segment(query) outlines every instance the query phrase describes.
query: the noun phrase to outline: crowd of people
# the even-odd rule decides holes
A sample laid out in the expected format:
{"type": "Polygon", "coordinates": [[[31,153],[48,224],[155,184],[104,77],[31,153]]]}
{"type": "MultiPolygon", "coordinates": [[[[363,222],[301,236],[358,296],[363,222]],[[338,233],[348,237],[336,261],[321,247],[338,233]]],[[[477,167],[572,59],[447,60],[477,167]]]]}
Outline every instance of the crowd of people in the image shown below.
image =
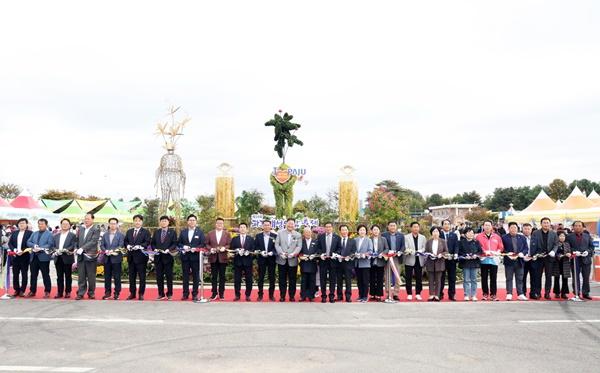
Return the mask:
{"type": "Polygon", "coordinates": [[[17,227],[5,239],[12,272],[13,297],[35,297],[37,289],[37,280],[40,273],[43,281],[45,299],[51,294],[50,262],[54,262],[57,276],[57,292],[54,298],[71,298],[72,289],[72,270],[77,269],[78,283],[75,299],[95,298],[97,265],[104,265],[104,299],[120,299],[122,262],[127,259],[129,283],[129,299],[144,300],[148,261],[154,262],[159,301],[173,298],[173,266],[178,257],[183,273],[182,300],[199,300],[200,270],[205,258],[211,273],[211,300],[224,300],[226,267],[233,265],[235,302],[240,300],[243,282],[245,301],[252,301],[255,261],[258,267],[257,302],[267,297],[274,302],[277,281],[279,302],[296,301],[298,266],[301,280],[298,300],[302,302],[353,302],[352,281],[355,276],[359,302],[382,301],[385,297],[399,301],[402,281],[408,300],[422,300],[423,272],[427,273],[429,288],[428,301],[441,301],[447,283],[447,299],[456,301],[457,267],[463,272],[464,301],[478,301],[477,292],[479,270],[481,275],[482,301],[498,301],[497,280],[498,266],[503,263],[506,276],[506,300],[546,299],[568,299],[570,278],[576,298],[590,299],[590,273],[594,250],[592,238],[581,221],[574,221],[571,231],[560,226],[554,230],[548,217],[541,219],[539,230],[527,224],[508,223],[508,232],[501,232],[489,221],[485,221],[478,233],[466,225],[454,231],[448,219],[430,229],[430,238],[425,237],[418,222],[411,222],[409,234],[399,232],[397,221],[390,221],[386,227],[358,225],[356,231],[351,233],[348,225],[341,224],[335,233],[333,222],[324,223],[324,233],[315,235],[309,226],[298,231],[294,219],[288,219],[285,228],[274,233],[269,220],[262,221],[262,231],[252,238],[246,223],[239,223],[235,237],[225,228],[223,219],[217,217],[214,229],[205,234],[197,225],[197,218],[194,214],[187,216],[187,226],[178,235],[167,215],[159,218],[159,228],[152,233],[143,226],[143,215],[134,215],[132,228],[122,233],[117,218],[111,218],[105,231],[95,224],[93,214],[87,214],[78,228],[68,219],[62,219],[59,228],[52,233],[45,218],[37,221],[38,230],[32,233],[25,218],[18,220],[17,227]]]}

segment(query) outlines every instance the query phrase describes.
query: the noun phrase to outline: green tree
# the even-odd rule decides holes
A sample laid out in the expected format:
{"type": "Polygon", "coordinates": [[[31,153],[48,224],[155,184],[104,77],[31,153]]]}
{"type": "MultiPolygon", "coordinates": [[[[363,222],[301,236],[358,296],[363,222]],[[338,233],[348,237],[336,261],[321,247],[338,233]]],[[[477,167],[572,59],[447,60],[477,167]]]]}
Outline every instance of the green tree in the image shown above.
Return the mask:
{"type": "Polygon", "coordinates": [[[426,198],[426,202],[425,203],[427,207],[438,206],[446,204],[449,201],[446,199],[441,195],[437,193],[434,193],[426,198]]]}
{"type": "Polygon", "coordinates": [[[376,186],[373,191],[368,192],[367,203],[365,210],[365,215],[369,222],[385,226],[389,220],[402,221],[407,219],[409,215],[409,202],[407,196],[401,194],[398,196],[394,193],[383,186],[376,186]]]}
{"type": "Polygon", "coordinates": [[[555,179],[547,186],[547,192],[550,197],[555,200],[563,200],[567,198],[570,192],[567,184],[564,180],[560,179],[555,179]]]}
{"type": "Polygon", "coordinates": [[[185,221],[186,218],[191,214],[197,214],[198,210],[198,206],[196,202],[192,200],[192,201],[189,200],[185,198],[180,199],[181,207],[181,219],[185,221]]]}
{"type": "Polygon", "coordinates": [[[13,199],[17,197],[21,192],[22,191],[21,187],[15,184],[9,183],[3,183],[1,184],[0,185],[0,196],[4,199],[13,199]]]}
{"type": "Polygon", "coordinates": [[[214,195],[200,195],[196,197],[196,204],[197,202],[199,212],[202,212],[208,210],[212,208],[214,209],[215,207],[215,199],[214,195]]]}
{"type": "Polygon", "coordinates": [[[71,199],[79,199],[80,195],[74,191],[61,190],[55,189],[49,189],[39,197],[42,199],[58,200],[71,199]]]}
{"type": "Polygon", "coordinates": [[[405,201],[408,206],[409,211],[412,213],[422,212],[426,206],[425,200],[422,195],[418,192],[401,186],[396,181],[392,180],[384,180],[376,184],[377,187],[384,187],[388,191],[394,195],[399,199],[405,201]]]}
{"type": "Polygon", "coordinates": [[[594,182],[588,179],[580,179],[578,180],[574,180],[570,183],[568,187],[569,191],[573,190],[575,186],[578,186],[580,190],[581,190],[587,195],[588,195],[594,190],[595,190],[600,193],[600,184],[596,182],[594,182]]]}
{"type": "Polygon", "coordinates": [[[262,193],[256,190],[251,190],[249,191],[242,191],[241,195],[235,199],[236,207],[236,216],[240,221],[245,222],[249,222],[251,215],[257,213],[260,209],[263,203],[264,198],[262,193]]]}
{"type": "Polygon", "coordinates": [[[153,199],[145,199],[144,201],[143,212],[144,222],[146,226],[150,227],[154,227],[158,226],[159,212],[159,206],[160,200],[157,198],[153,199]]]}

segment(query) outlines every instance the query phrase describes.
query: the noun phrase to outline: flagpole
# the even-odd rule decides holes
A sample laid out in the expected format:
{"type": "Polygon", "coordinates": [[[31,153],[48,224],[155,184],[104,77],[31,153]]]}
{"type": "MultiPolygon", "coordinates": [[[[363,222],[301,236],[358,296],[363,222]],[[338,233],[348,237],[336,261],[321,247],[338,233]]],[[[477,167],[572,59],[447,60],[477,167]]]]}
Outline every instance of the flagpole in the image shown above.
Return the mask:
{"type": "Polygon", "coordinates": [[[577,274],[577,269],[576,271],[577,263],[576,265],[577,260],[577,256],[573,256],[573,276],[574,284],[573,282],[575,296],[569,300],[579,302],[583,301],[579,297],[579,289],[577,285],[579,281],[579,277],[577,274]]]}
{"type": "MultiPolygon", "coordinates": [[[[387,297],[384,301],[384,303],[392,304],[397,302],[393,299],[392,293],[391,295],[391,265],[393,264],[388,262],[386,268],[386,287],[387,297]]],[[[390,256],[389,261],[394,260],[394,258],[390,256]]]]}

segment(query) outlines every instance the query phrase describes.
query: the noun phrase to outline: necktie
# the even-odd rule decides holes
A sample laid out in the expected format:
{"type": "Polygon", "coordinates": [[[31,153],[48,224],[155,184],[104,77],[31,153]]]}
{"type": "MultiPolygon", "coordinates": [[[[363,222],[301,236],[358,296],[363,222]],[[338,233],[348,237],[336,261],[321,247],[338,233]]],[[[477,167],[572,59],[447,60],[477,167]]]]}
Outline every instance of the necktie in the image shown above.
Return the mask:
{"type": "Polygon", "coordinates": [[[135,229],[133,235],[133,239],[135,242],[138,232],[137,228],[136,231],[135,229]]]}
{"type": "Polygon", "coordinates": [[[161,243],[164,243],[166,236],[166,232],[167,234],[166,230],[163,229],[161,232],[161,243]]]}
{"type": "Polygon", "coordinates": [[[241,238],[241,246],[243,249],[245,240],[245,235],[242,235],[241,238]]]}
{"type": "Polygon", "coordinates": [[[330,255],[331,243],[331,235],[327,235],[326,238],[326,255],[328,256],[330,255]]]}
{"type": "Polygon", "coordinates": [[[346,238],[344,238],[343,241],[343,246],[342,244],[344,250],[346,247],[346,238]]]}

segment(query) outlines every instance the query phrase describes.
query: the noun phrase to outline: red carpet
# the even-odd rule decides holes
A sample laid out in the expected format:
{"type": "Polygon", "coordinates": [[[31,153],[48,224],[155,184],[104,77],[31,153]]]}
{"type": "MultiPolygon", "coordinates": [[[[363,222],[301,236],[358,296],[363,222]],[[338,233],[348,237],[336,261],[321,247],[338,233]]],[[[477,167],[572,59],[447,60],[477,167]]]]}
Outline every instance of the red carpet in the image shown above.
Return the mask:
{"type": "MultiPolygon", "coordinates": [[[[157,289],[155,285],[150,285],[146,288],[145,297],[145,301],[156,301],[158,294],[157,289]]],[[[225,299],[219,302],[233,302],[234,292],[233,288],[227,288],[225,294],[225,299]]],[[[174,286],[173,301],[181,301],[182,291],[180,286],[174,286]]],[[[96,287],[96,300],[100,300],[104,294],[104,289],[103,284],[96,287]]],[[[129,296],[128,285],[125,285],[120,295],[120,300],[123,301],[129,296]]],[[[28,299],[43,299],[44,292],[43,287],[38,287],[35,298],[28,299]]],[[[505,302],[506,293],[506,289],[498,289],[498,299],[505,302]]],[[[463,301],[463,289],[458,288],[456,297],[457,301],[463,301]]],[[[400,301],[407,301],[407,293],[402,289],[400,296],[400,301]]],[[[421,293],[424,303],[429,295],[428,290],[424,289],[421,293]]],[[[253,288],[252,294],[251,298],[252,302],[256,302],[257,294],[257,289],[253,288]]],[[[358,297],[358,290],[353,288],[352,298],[355,302],[358,297]]],[[[210,286],[205,289],[205,297],[210,297],[211,293],[210,286]]],[[[76,295],[76,285],[71,294],[71,298],[65,301],[73,300],[76,295]]],[[[52,300],[57,291],[56,287],[53,287],[50,297],[52,300]]],[[[244,289],[242,286],[242,293],[240,303],[245,303],[244,289]]],[[[268,291],[263,298],[263,303],[268,303],[268,291]]],[[[275,298],[279,304],[279,293],[276,289],[275,298]]],[[[296,294],[296,302],[300,297],[299,287],[296,294]]],[[[478,298],[481,302],[481,289],[478,289],[478,298]]],[[[512,302],[517,302],[515,291],[512,302]]],[[[600,301],[600,297],[595,296],[593,301],[600,301]]],[[[562,299],[556,299],[554,298],[550,301],[565,301],[562,299]]],[[[4,290],[0,288],[0,296],[4,294],[4,290]]],[[[441,302],[449,302],[448,298],[444,298],[441,302]]],[[[26,300],[27,298],[18,297],[19,300],[26,300]]],[[[412,302],[420,302],[416,300],[414,300],[414,294],[412,302]]],[[[320,297],[315,301],[320,303],[320,297]]],[[[572,297],[571,293],[568,297],[572,297]]],[[[87,300],[87,296],[83,299],[87,300]]],[[[110,301],[114,301],[111,297],[110,301]]],[[[547,301],[543,299],[539,301],[547,301]]]]}

